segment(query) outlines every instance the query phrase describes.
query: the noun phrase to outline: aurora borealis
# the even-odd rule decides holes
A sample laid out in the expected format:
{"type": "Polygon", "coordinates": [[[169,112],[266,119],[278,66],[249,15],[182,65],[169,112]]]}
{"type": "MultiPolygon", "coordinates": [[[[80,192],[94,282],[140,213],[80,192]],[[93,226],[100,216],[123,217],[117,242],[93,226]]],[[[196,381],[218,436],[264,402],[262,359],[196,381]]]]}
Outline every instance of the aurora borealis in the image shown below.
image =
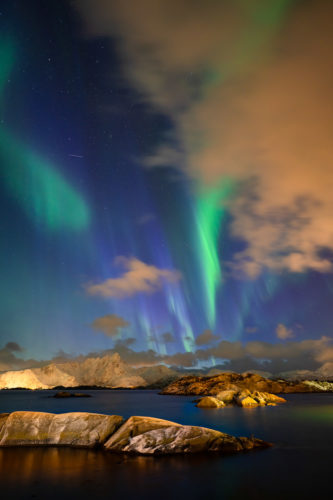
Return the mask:
{"type": "MultiPolygon", "coordinates": [[[[1,261],[1,309],[2,327],[0,348],[10,342],[19,343],[22,358],[39,360],[115,349],[142,354],[143,359],[158,357],[170,364],[214,365],[230,359],[235,363],[249,355],[258,362],[277,359],[289,369],[316,368],[323,363],[333,363],[331,351],[333,282],[332,270],[333,240],[332,100],[329,90],[333,72],[328,56],[332,33],[327,21],[333,10],[329,1],[276,0],[208,2],[149,0],[127,3],[101,0],[1,1],[0,75],[1,261]],[[196,338],[208,329],[207,342],[196,357],[196,338]],[[289,367],[288,348],[293,359],[289,367]]],[[[12,366],[0,358],[0,371],[12,366]]]]}

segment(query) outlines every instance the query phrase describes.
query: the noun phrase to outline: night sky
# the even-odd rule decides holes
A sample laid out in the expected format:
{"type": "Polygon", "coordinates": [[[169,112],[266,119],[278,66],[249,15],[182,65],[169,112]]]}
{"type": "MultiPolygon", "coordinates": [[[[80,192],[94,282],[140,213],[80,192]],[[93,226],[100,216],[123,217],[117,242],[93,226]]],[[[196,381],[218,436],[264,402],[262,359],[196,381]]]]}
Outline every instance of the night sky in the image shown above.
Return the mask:
{"type": "Polygon", "coordinates": [[[333,371],[332,323],[333,317],[333,286],[332,45],[332,2],[317,0],[142,0],[138,1],[88,0],[0,0],[0,141],[1,195],[0,370],[30,365],[32,361],[117,350],[130,362],[155,362],[191,366],[213,366],[226,361],[226,366],[245,370],[257,365],[268,371],[302,369],[333,371]]]}

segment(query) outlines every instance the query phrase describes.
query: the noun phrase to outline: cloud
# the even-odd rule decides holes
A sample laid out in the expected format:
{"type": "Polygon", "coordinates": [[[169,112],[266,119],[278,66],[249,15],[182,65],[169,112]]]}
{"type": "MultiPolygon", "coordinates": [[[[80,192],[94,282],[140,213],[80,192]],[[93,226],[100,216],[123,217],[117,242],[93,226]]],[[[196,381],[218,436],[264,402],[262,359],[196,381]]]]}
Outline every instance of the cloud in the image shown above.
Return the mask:
{"type": "Polygon", "coordinates": [[[172,333],[168,332],[164,332],[161,337],[165,344],[166,343],[172,343],[176,341],[175,337],[172,333]]]}
{"type": "Polygon", "coordinates": [[[12,366],[17,366],[17,363],[20,363],[21,360],[15,356],[11,349],[7,347],[9,345],[7,344],[6,346],[1,349],[0,350],[0,371],[8,370],[12,366]]]}
{"type": "Polygon", "coordinates": [[[195,365],[197,360],[195,353],[190,352],[187,352],[183,353],[176,353],[172,355],[162,357],[161,361],[173,366],[186,367],[191,367],[195,365]]]}
{"type": "Polygon", "coordinates": [[[259,371],[267,371],[276,375],[283,372],[302,370],[312,371],[320,376],[333,377],[333,339],[324,336],[319,339],[309,339],[296,342],[288,341],[276,344],[258,341],[253,341],[245,343],[238,342],[221,341],[212,347],[202,348],[192,352],[180,352],[170,355],[162,355],[153,350],[137,351],[131,348],[135,339],[118,340],[113,349],[104,350],[77,356],[69,355],[61,351],[50,360],[37,361],[33,359],[25,360],[18,358],[5,347],[0,350],[0,371],[44,366],[52,362],[61,363],[71,360],[81,361],[90,357],[100,357],[117,352],[125,362],[132,366],[150,366],[163,363],[169,365],[179,367],[195,367],[199,364],[210,366],[213,357],[221,369],[242,372],[250,370],[259,371]]]}
{"type": "Polygon", "coordinates": [[[91,295],[95,295],[107,298],[125,298],[141,292],[148,293],[152,293],[158,290],[162,285],[164,280],[171,283],[180,280],[180,273],[174,270],[160,269],[152,265],[149,265],[135,258],[116,257],[115,262],[116,265],[122,265],[125,269],[124,274],[117,278],[110,278],[100,284],[90,285],[86,286],[86,291],[91,295]]]}
{"type": "Polygon", "coordinates": [[[96,331],[101,332],[107,336],[112,338],[118,335],[121,329],[125,328],[131,324],[125,320],[121,317],[115,314],[109,314],[102,317],[97,318],[91,323],[91,327],[96,331]]]}
{"type": "Polygon", "coordinates": [[[230,360],[241,359],[247,356],[247,352],[245,346],[240,342],[231,342],[223,340],[213,347],[205,349],[201,349],[196,352],[197,359],[202,361],[206,360],[210,360],[212,357],[220,359],[226,359],[230,360]]]}
{"type": "Polygon", "coordinates": [[[206,328],[203,333],[196,337],[195,342],[196,345],[199,346],[209,344],[215,341],[220,339],[220,337],[216,335],[213,334],[211,330],[207,329],[206,328]]]}
{"type": "Polygon", "coordinates": [[[136,339],[132,337],[128,337],[130,338],[122,339],[117,340],[117,341],[115,345],[115,350],[117,350],[117,347],[123,346],[128,347],[136,343],[136,339]]]}
{"type": "Polygon", "coordinates": [[[173,125],[173,136],[146,160],[151,165],[168,165],[172,162],[200,182],[210,184],[228,176],[235,181],[238,186],[229,204],[232,234],[246,243],[245,249],[235,254],[230,266],[234,272],[256,277],[264,267],[278,271],[284,269],[298,273],[309,269],[323,272],[332,271],[333,233],[333,170],[331,166],[333,139],[331,48],[333,44],[331,24],[333,5],[329,0],[311,0],[307,2],[288,2],[260,0],[194,2],[190,0],[147,0],[124,2],[77,0],[75,4],[82,16],[86,33],[90,36],[111,36],[122,59],[123,73],[154,110],[168,115],[173,125]]]}
{"type": "Polygon", "coordinates": [[[125,346],[116,347],[108,352],[118,352],[124,361],[132,365],[141,365],[146,364],[151,365],[163,363],[173,366],[184,367],[195,367],[198,363],[210,365],[212,358],[223,364],[224,369],[239,372],[243,372],[248,370],[265,371],[275,374],[287,371],[302,370],[307,369],[332,375],[333,355],[333,339],[324,336],[316,340],[310,339],[297,342],[287,341],[283,343],[273,344],[268,342],[252,341],[248,343],[221,341],[213,347],[201,348],[192,352],[180,352],[170,355],[161,355],[152,350],[137,352],[125,346]]]}
{"type": "MultiPolygon", "coordinates": [[[[283,371],[304,369],[315,370],[319,369],[322,363],[326,363],[333,362],[333,351],[331,351],[333,339],[324,336],[319,339],[315,340],[310,339],[297,342],[288,341],[276,344],[259,341],[251,341],[246,343],[238,342],[231,342],[223,340],[214,346],[204,349],[200,349],[190,354],[193,356],[187,358],[188,366],[194,366],[199,362],[206,362],[209,366],[212,358],[223,361],[227,370],[242,371],[255,369],[258,370],[265,370],[276,374],[283,371]]],[[[172,357],[169,357],[167,362],[172,361],[172,357]]],[[[178,360],[178,354],[175,354],[175,359],[178,360]]]]}
{"type": "Polygon", "coordinates": [[[292,329],[288,328],[283,324],[281,324],[281,323],[277,325],[276,330],[276,334],[279,339],[284,340],[292,338],[294,336],[293,331],[292,329]]]}
{"type": "Polygon", "coordinates": [[[16,342],[8,342],[5,347],[8,351],[15,352],[22,352],[24,349],[16,342]]]}
{"type": "Polygon", "coordinates": [[[155,351],[150,349],[145,351],[136,351],[125,345],[121,343],[117,343],[114,349],[99,351],[101,352],[90,353],[84,357],[88,357],[92,356],[94,357],[103,356],[107,354],[113,355],[116,351],[120,355],[121,359],[130,365],[135,366],[149,366],[161,363],[163,358],[157,353],[155,351]]]}
{"type": "Polygon", "coordinates": [[[33,366],[38,366],[43,362],[33,359],[23,359],[17,356],[17,353],[22,353],[25,349],[16,342],[11,341],[7,343],[4,347],[0,349],[0,371],[5,371],[14,369],[22,369],[27,368],[33,366]]]}
{"type": "Polygon", "coordinates": [[[317,353],[316,358],[317,361],[325,363],[333,363],[333,346],[329,346],[331,347],[327,347],[323,350],[321,350],[317,353]]]}

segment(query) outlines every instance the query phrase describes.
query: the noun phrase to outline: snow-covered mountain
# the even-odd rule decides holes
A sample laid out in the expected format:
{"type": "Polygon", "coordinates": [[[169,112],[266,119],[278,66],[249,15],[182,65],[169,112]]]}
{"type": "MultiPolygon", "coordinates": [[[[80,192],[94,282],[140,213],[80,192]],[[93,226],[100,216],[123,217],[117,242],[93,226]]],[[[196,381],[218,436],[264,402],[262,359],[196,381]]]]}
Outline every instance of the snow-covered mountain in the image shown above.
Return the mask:
{"type": "Polygon", "coordinates": [[[0,374],[0,389],[9,388],[46,389],[58,386],[69,387],[81,386],[83,385],[109,387],[113,388],[122,387],[126,387],[130,388],[147,385],[146,380],[136,373],[134,369],[122,361],[118,353],[116,353],[111,356],[109,355],[99,358],[87,358],[82,361],[70,361],[62,363],[53,363],[40,368],[34,368],[16,371],[10,371],[0,374]]]}

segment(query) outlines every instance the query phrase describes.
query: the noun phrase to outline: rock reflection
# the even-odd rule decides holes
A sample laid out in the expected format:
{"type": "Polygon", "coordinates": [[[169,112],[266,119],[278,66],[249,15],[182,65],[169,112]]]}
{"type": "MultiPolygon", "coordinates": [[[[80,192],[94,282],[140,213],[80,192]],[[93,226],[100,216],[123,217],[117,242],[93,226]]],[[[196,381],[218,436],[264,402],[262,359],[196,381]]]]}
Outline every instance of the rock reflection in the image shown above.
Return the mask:
{"type": "MultiPolygon", "coordinates": [[[[63,498],[70,495],[74,492],[80,492],[81,498],[95,497],[108,491],[111,485],[114,494],[130,495],[137,491],[147,491],[148,499],[150,490],[154,499],[153,490],[158,490],[161,480],[170,474],[174,476],[178,474],[184,484],[191,479],[189,472],[196,468],[200,469],[203,463],[207,464],[207,455],[158,457],[140,457],[117,455],[99,450],[78,450],[67,448],[32,448],[24,448],[6,448],[0,449],[0,476],[1,488],[3,493],[15,492],[15,498],[24,498],[27,491],[35,497],[45,498],[46,492],[48,498],[55,498],[60,494],[63,498]]],[[[217,458],[211,457],[212,464],[217,458]]]]}
{"type": "Polygon", "coordinates": [[[63,448],[32,448],[27,447],[22,449],[12,448],[8,448],[0,449],[0,466],[1,474],[8,481],[30,481],[36,478],[47,478],[50,480],[59,478],[68,479],[77,476],[84,475],[86,470],[93,470],[98,464],[103,466],[103,461],[105,454],[95,452],[91,450],[75,450],[63,448]]]}

